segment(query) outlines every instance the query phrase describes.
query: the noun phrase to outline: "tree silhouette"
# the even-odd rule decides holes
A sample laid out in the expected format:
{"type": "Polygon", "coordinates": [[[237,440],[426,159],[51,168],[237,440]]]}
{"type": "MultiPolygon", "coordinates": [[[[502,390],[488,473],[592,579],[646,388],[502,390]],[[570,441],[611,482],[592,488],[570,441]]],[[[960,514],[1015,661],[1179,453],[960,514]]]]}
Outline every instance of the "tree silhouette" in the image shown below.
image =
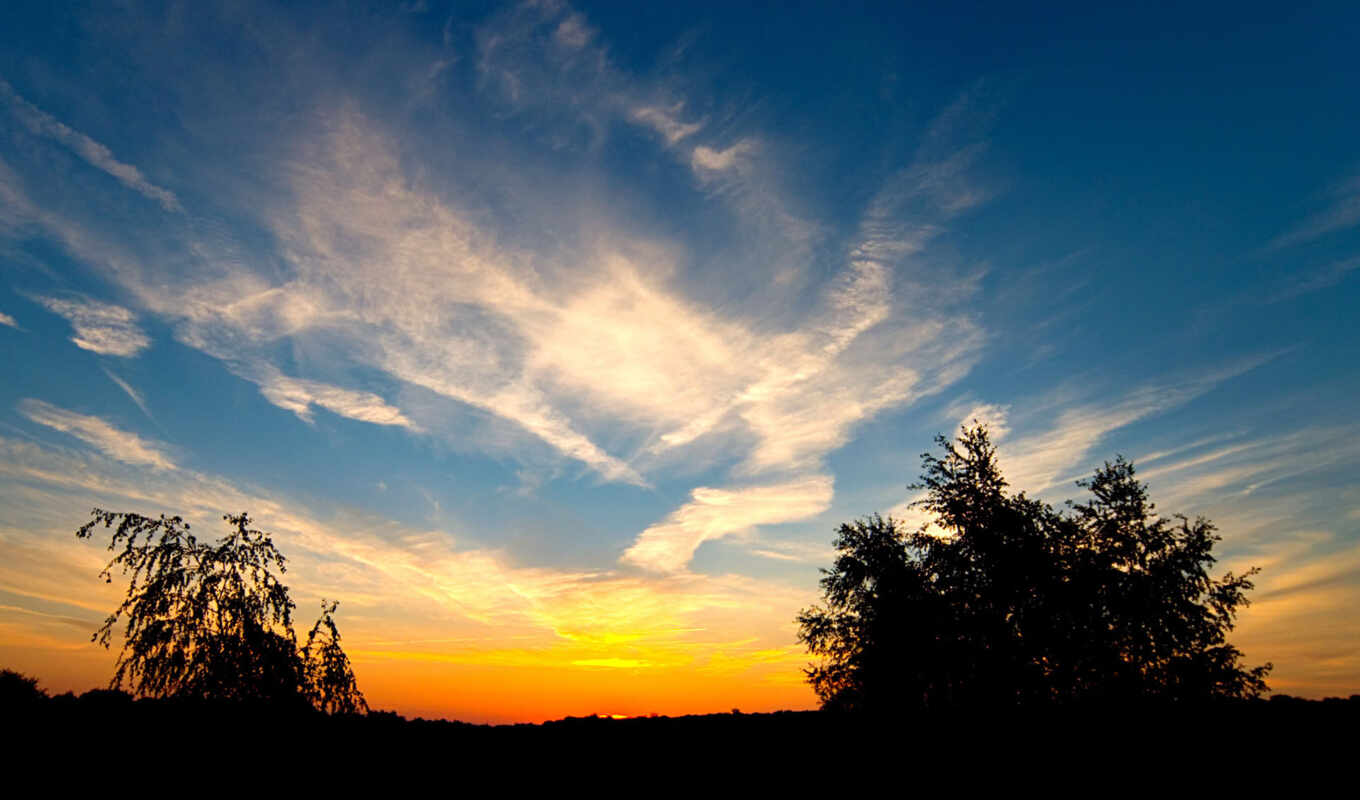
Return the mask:
{"type": "Polygon", "coordinates": [[[8,668],[0,670],[0,708],[15,710],[33,707],[48,699],[47,693],[39,687],[38,679],[8,668]]]}
{"type": "Polygon", "coordinates": [[[358,688],[347,657],[340,645],[340,635],[333,619],[338,603],[323,600],[321,616],[308,634],[307,642],[302,651],[302,663],[304,671],[304,682],[309,700],[317,709],[330,714],[351,714],[368,711],[368,707],[358,688]]]}
{"type": "Polygon", "coordinates": [[[807,669],[808,679],[827,709],[893,710],[947,706],[997,707],[1046,703],[1153,699],[1174,702],[1253,698],[1266,690],[1264,678],[1271,666],[1242,668],[1240,651],[1225,641],[1257,570],[1214,580],[1208,573],[1217,536],[1208,520],[1158,517],[1131,464],[1121,458],[1102,466],[1084,486],[1092,499],[1061,512],[1022,494],[1009,495],[984,426],[964,427],[957,443],[937,436],[942,455],[924,454],[919,507],[930,514],[943,535],[932,533],[929,525],[913,532],[877,515],[840,526],[836,540],[837,559],[823,577],[824,603],[799,613],[800,639],[821,662],[807,669]]]}
{"type": "Polygon", "coordinates": [[[124,644],[117,661],[110,688],[128,687],[136,694],[147,697],[265,703],[283,706],[313,707],[329,713],[352,713],[368,707],[357,687],[332,616],[337,604],[323,602],[323,613],[300,651],[292,625],[293,603],[278,576],[286,571],[285,560],[268,534],[251,528],[246,514],[224,516],[230,532],[213,544],[199,543],[181,517],[152,517],[93,509],[92,519],[76,531],[79,538],[89,538],[95,526],[115,527],[108,549],[116,554],[99,575],[111,583],[115,567],[131,578],[126,597],[92,637],[107,649],[118,621],[124,619],[124,644]]]}

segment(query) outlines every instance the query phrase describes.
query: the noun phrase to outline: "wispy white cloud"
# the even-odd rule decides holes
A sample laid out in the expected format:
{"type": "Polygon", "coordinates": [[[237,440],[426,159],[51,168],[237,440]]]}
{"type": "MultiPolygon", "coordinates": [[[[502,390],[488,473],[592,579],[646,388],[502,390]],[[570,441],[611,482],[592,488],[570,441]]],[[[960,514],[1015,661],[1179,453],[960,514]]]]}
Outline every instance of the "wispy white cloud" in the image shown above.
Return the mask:
{"type": "Polygon", "coordinates": [[[1175,408],[1209,391],[1225,381],[1255,368],[1270,358],[1266,357],[1246,360],[1214,372],[1177,382],[1147,384],[1102,402],[1065,402],[1054,412],[1054,423],[1045,430],[1025,433],[1002,443],[998,448],[998,457],[1004,474],[1013,488],[1031,493],[1040,493],[1055,486],[1075,468],[1084,466],[1089,453],[1107,434],[1138,421],[1175,408]]]}
{"type": "Polygon", "coordinates": [[[0,325],[1,325],[17,329],[21,329],[15,318],[0,311],[0,325]]]}
{"type": "MultiPolygon", "coordinates": [[[[504,418],[609,480],[646,485],[639,468],[674,463],[696,448],[719,446],[737,459],[735,488],[703,487],[665,523],[640,533],[625,561],[664,572],[682,571],[703,540],[819,514],[831,502],[831,478],[788,478],[822,470],[824,457],[848,441],[855,425],[945,388],[965,374],[981,350],[981,331],[967,314],[950,313],[964,297],[917,260],[948,217],[905,207],[902,198],[914,195],[911,172],[896,176],[866,211],[857,235],[847,246],[844,269],[817,292],[811,312],[776,326],[714,311],[690,300],[673,276],[680,257],[673,245],[649,241],[608,223],[592,231],[591,245],[554,269],[499,239],[449,202],[414,185],[401,168],[392,142],[371,122],[347,110],[332,119],[291,171],[296,205],[267,215],[289,271],[282,280],[269,280],[237,258],[214,259],[214,279],[194,281],[121,272],[142,305],[175,321],[177,339],[222,359],[238,374],[259,384],[267,400],[306,419],[313,405],[369,422],[437,432],[437,420],[415,424],[410,413],[371,393],[293,376],[270,365],[269,350],[281,339],[344,350],[349,357],[396,380],[504,418]],[[634,463],[606,451],[590,434],[604,430],[643,445],[634,463]],[[750,489],[750,479],[779,479],[769,483],[750,489]]],[[[790,555],[778,542],[766,542],[761,553],[790,555]]],[[[212,259],[211,242],[193,247],[212,259]]]]}
{"type": "MultiPolygon", "coordinates": [[[[954,403],[945,412],[956,420],[955,430],[978,421],[987,426],[1002,473],[1013,490],[1036,495],[1057,488],[1068,479],[1081,478],[1090,461],[1094,448],[1108,435],[1124,427],[1184,405],[1229,380],[1258,367],[1275,356],[1244,359],[1215,371],[1179,380],[1144,384],[1115,397],[1100,399],[1077,395],[1069,389],[1062,389],[1029,408],[1018,411],[1015,406],[981,403],[974,401],[954,403]]],[[[1185,469],[1184,454],[1233,438],[1231,434],[1220,434],[1187,444],[1137,457],[1137,464],[1157,463],[1152,472],[1139,471],[1141,476],[1162,474],[1168,464],[1176,464],[1176,469],[1185,469]]],[[[931,516],[911,507],[914,497],[891,507],[888,513],[914,527],[932,523],[931,516]]],[[[1218,458],[1201,452],[1196,458],[1218,458]]]]}
{"type": "MultiPolygon", "coordinates": [[[[274,336],[326,336],[350,343],[356,357],[396,378],[504,417],[613,480],[643,482],[636,469],[604,451],[580,427],[605,414],[657,442],[650,454],[681,447],[715,431],[746,428],[757,440],[746,473],[808,468],[844,441],[853,424],[958,378],[978,340],[966,319],[897,322],[876,339],[864,336],[894,315],[887,223],[875,232],[878,252],[859,251],[845,275],[828,286],[818,312],[793,331],[763,333],[738,319],[717,316],[689,301],[667,280],[669,252],[616,232],[602,237],[561,275],[527,269],[532,257],[501,246],[448,205],[407,184],[386,142],[361,119],[351,116],[335,127],[332,148],[312,170],[299,172],[296,212],[274,216],[279,238],[287,242],[297,273],[287,284],[268,286],[244,276],[212,287],[198,286],[191,301],[163,300],[156,305],[187,317],[180,339],[228,359],[274,336]],[[595,415],[573,421],[567,410],[583,408],[595,415]],[[598,379],[603,364],[609,365],[609,381],[598,379]]],[[[273,391],[270,399],[285,400],[289,393],[273,391]]]]}
{"type": "Polygon", "coordinates": [[[316,381],[289,377],[272,368],[262,368],[259,372],[259,386],[264,397],[276,406],[292,412],[305,421],[312,421],[311,411],[313,406],[322,407],[338,415],[364,422],[402,427],[415,431],[421,430],[397,408],[388,404],[379,396],[370,392],[351,390],[316,381]]]}
{"type": "Polygon", "coordinates": [[[119,429],[99,417],[81,414],[60,408],[32,398],[21,401],[18,410],[31,421],[71,435],[93,446],[110,457],[129,464],[147,466],[167,470],[175,468],[163,445],[146,440],[134,433],[119,429]]]}
{"type": "Polygon", "coordinates": [[[1360,175],[1355,175],[1342,182],[1331,192],[1333,200],[1328,208],[1308,218],[1290,230],[1272,240],[1267,249],[1276,250],[1309,242],[1338,231],[1353,227],[1360,223],[1360,175]]]}
{"type": "Polygon", "coordinates": [[[1341,283],[1360,267],[1360,256],[1332,262],[1320,268],[1298,275],[1288,284],[1268,299],[1273,303],[1292,299],[1313,292],[1332,287],[1341,283]]]}
{"type": "Polygon", "coordinates": [[[695,170],[702,177],[709,173],[727,171],[740,166],[743,160],[751,156],[757,149],[755,142],[749,139],[744,139],[728,147],[720,150],[701,145],[694,148],[691,157],[691,162],[695,170]]]}
{"type": "MultiPolygon", "coordinates": [[[[971,366],[981,346],[981,331],[967,314],[956,311],[972,291],[951,276],[929,268],[920,257],[930,241],[944,232],[948,218],[962,209],[923,208],[910,202],[927,191],[916,167],[893,175],[866,207],[846,255],[846,268],[826,287],[821,304],[795,331],[773,338],[747,357],[759,370],[724,406],[689,418],[685,426],[660,436],[661,446],[683,445],[716,428],[729,412],[734,414],[756,435],[756,445],[739,471],[749,475],[771,470],[811,468],[846,441],[853,426],[887,409],[906,405],[960,379],[971,366]]],[[[744,141],[722,152],[695,153],[710,168],[728,168],[750,152],[744,141]]]]}
{"type": "MultiPolygon", "coordinates": [[[[759,286],[758,274],[770,273],[774,284],[796,289],[806,275],[817,244],[826,233],[780,188],[787,181],[765,137],[753,132],[733,139],[728,129],[708,114],[686,113],[698,104],[680,81],[638,77],[614,63],[605,42],[595,35],[579,46],[565,47],[556,35],[548,35],[582,16],[563,3],[524,2],[493,16],[480,28],[478,65],[483,87],[516,113],[555,123],[569,117],[576,128],[591,131],[586,147],[598,147],[607,135],[609,121],[628,123],[659,133],[668,156],[689,167],[704,190],[722,201],[742,221],[742,251],[728,254],[728,273],[748,273],[759,286]],[[710,134],[723,130],[721,143],[710,134]]],[[[776,309],[788,299],[765,292],[766,300],[776,309]]],[[[561,124],[536,124],[535,131],[557,131],[561,124]]],[[[559,136],[549,138],[554,147],[565,146],[559,136]]]]}
{"type": "Polygon", "coordinates": [[[703,126],[702,121],[690,122],[681,122],[680,115],[684,109],[683,103],[678,103],[670,107],[644,106],[633,109],[629,114],[632,120],[649,126],[662,135],[668,145],[674,146],[684,139],[701,130],[703,126]]]}
{"type": "Polygon", "coordinates": [[[1149,483],[1166,502],[1178,505],[1200,505],[1228,498],[1241,499],[1292,484],[1309,475],[1323,475],[1345,470],[1360,462],[1360,444],[1355,426],[1332,427],[1313,426],[1286,433],[1255,437],[1238,434],[1188,449],[1175,456],[1152,461],[1153,467],[1138,470],[1139,478],[1149,483]]]}
{"type": "Polygon", "coordinates": [[[594,37],[594,31],[580,13],[571,13],[558,24],[553,34],[554,40],[570,49],[579,49],[585,47],[594,37]]]}
{"type": "Polygon", "coordinates": [[[703,542],[744,533],[756,527],[805,519],[825,511],[829,507],[833,494],[833,479],[827,475],[814,475],[783,483],[732,489],[696,488],[689,502],[674,511],[665,520],[644,530],[623,555],[621,561],[659,572],[677,572],[684,569],[703,542]]]}
{"type": "Polygon", "coordinates": [[[742,538],[746,551],[753,555],[773,560],[805,564],[825,565],[834,562],[835,552],[829,540],[817,542],[797,541],[782,539],[768,535],[758,533],[742,538]]]}
{"type": "Polygon", "coordinates": [[[136,325],[136,315],[126,308],[93,300],[88,298],[66,299],[51,297],[37,297],[36,300],[50,311],[64,317],[71,323],[75,334],[70,340],[79,347],[103,355],[134,357],[150,345],[150,338],[136,325]]]}
{"type": "Polygon", "coordinates": [[[987,429],[990,440],[995,443],[1004,440],[1009,434],[1011,429],[1009,420],[1010,406],[997,404],[975,403],[966,405],[962,408],[956,407],[951,409],[951,413],[956,417],[960,426],[970,427],[976,424],[981,424],[987,429]]]}
{"type": "Polygon", "coordinates": [[[988,135],[999,107],[991,86],[980,80],[963,92],[931,121],[921,140],[912,163],[905,172],[899,190],[898,202],[908,199],[923,200],[944,216],[953,216],[986,202],[996,190],[982,179],[977,167],[988,146],[988,135]]]}
{"type": "MultiPolygon", "coordinates": [[[[194,238],[182,248],[203,261],[201,270],[171,270],[151,258],[110,270],[142,307],[173,322],[177,340],[222,359],[234,372],[258,384],[268,400],[305,418],[317,405],[359,419],[442,435],[447,421],[419,413],[409,405],[412,386],[507,421],[607,480],[647,486],[650,472],[683,463],[698,452],[712,455],[710,466],[730,468],[735,487],[704,490],[742,492],[752,481],[770,486],[825,471],[825,458],[848,441],[857,425],[959,381],[977,359],[984,337],[965,305],[973,278],[941,270],[925,252],[979,193],[970,188],[979,150],[975,142],[950,149],[959,111],[931,129],[930,144],[871,199],[838,255],[813,252],[825,225],[805,218],[785,190],[779,148],[759,130],[712,140],[674,87],[633,78],[611,64],[597,33],[559,6],[525,6],[494,18],[480,33],[478,70],[486,89],[518,113],[572,114],[645,126],[660,132],[666,153],[703,174],[693,188],[734,215],[756,249],[735,254],[732,269],[748,284],[729,296],[686,273],[692,255],[683,243],[640,230],[621,212],[582,213],[570,234],[546,246],[459,204],[457,192],[436,191],[408,166],[400,137],[350,104],[316,114],[280,171],[291,187],[285,204],[255,210],[279,249],[264,268],[218,241],[194,238]],[[386,400],[345,382],[324,354],[343,352],[350,365],[377,371],[399,388],[386,400]],[[277,355],[283,342],[319,361],[282,365],[277,355]]],[[[555,209],[576,204],[576,194],[563,194],[555,209]]],[[[99,247],[81,246],[99,264],[99,247]]]]}
{"type": "Polygon", "coordinates": [[[54,140],[68,148],[88,164],[110,175],[127,187],[159,203],[168,212],[182,212],[183,208],[174,193],[150,182],[137,167],[117,160],[109,148],[86,135],[67,126],[46,112],[38,108],[19,95],[8,82],[0,78],[0,97],[8,106],[11,111],[33,134],[54,140]]]}
{"type": "Polygon", "coordinates": [[[149,419],[154,419],[142,395],[127,382],[109,369],[108,367],[101,365],[101,368],[105,373],[138,407],[149,419]]]}

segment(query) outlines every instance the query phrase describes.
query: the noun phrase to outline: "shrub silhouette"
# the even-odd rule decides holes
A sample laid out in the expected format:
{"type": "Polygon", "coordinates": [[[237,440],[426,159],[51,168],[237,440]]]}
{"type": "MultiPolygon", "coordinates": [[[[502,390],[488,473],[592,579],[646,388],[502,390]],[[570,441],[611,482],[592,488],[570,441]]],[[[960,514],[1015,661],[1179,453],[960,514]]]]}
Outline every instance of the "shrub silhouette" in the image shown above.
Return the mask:
{"type": "Polygon", "coordinates": [[[159,518],[93,509],[92,519],[76,531],[79,538],[89,538],[95,526],[115,527],[108,549],[116,554],[99,575],[111,583],[115,567],[131,578],[126,597],[92,638],[107,648],[117,622],[125,619],[124,641],[109,688],[128,686],[133,693],[145,697],[256,703],[313,708],[330,713],[352,713],[368,709],[352,672],[332,616],[337,604],[322,602],[322,614],[300,650],[292,625],[293,603],[277,575],[286,571],[285,560],[268,534],[250,528],[247,514],[224,516],[230,532],[213,544],[199,543],[181,517],[159,518]]]}
{"type": "Polygon", "coordinates": [[[47,693],[38,686],[38,679],[11,669],[0,669],[0,708],[11,709],[20,709],[38,705],[49,698],[47,693]]]}
{"type": "Polygon", "coordinates": [[[840,526],[835,544],[839,556],[821,581],[825,603],[799,613],[800,639],[820,661],[806,673],[826,709],[871,710],[972,706],[991,708],[1061,702],[1154,700],[1180,702],[1256,698],[1266,689],[1264,679],[1271,665],[1244,669],[1239,651],[1225,641],[1257,570],[1212,580],[1214,526],[1206,520],[1156,517],[1145,486],[1135,479],[1134,466],[1121,458],[1100,468],[1084,486],[1092,497],[1061,512],[1039,501],[1008,493],[984,426],[964,427],[957,444],[937,436],[942,455],[923,454],[920,508],[930,513],[945,535],[904,530],[899,522],[875,515],[840,526]]]}

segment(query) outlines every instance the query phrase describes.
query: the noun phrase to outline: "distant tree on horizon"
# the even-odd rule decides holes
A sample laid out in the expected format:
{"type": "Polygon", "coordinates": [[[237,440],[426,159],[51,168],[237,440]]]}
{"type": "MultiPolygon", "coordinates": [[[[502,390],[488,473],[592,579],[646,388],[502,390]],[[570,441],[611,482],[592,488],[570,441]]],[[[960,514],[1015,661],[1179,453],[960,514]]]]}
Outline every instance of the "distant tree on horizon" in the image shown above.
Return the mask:
{"type": "Polygon", "coordinates": [[[1208,520],[1159,517],[1132,465],[1120,456],[1080,484],[1092,497],[1063,511],[1021,494],[1009,494],[984,426],[964,427],[957,443],[937,436],[942,455],[923,454],[922,499],[917,503],[947,535],[905,530],[898,521],[874,515],[840,526],[835,543],[837,558],[822,580],[824,602],[799,613],[800,640],[819,661],[805,672],[826,709],[885,711],[964,706],[989,708],[1056,703],[1147,700],[1186,702],[1255,698],[1265,691],[1269,665],[1242,667],[1240,651],[1225,640],[1258,570],[1212,579],[1214,527],[1208,520]]]}
{"type": "Polygon", "coordinates": [[[278,576],[286,571],[285,560],[267,533],[250,528],[247,514],[224,516],[230,532],[213,544],[199,542],[181,518],[92,510],[92,519],[76,531],[79,538],[90,538],[95,527],[115,528],[108,549],[116,554],[99,575],[111,583],[114,569],[131,578],[125,599],[91,638],[108,648],[117,622],[124,620],[123,644],[109,686],[115,690],[127,685],[134,694],[144,697],[255,703],[313,708],[328,713],[358,713],[369,708],[358,688],[333,618],[337,603],[322,601],[322,614],[300,648],[291,622],[294,604],[278,576]]]}
{"type": "Polygon", "coordinates": [[[11,709],[32,706],[49,699],[47,692],[40,687],[38,679],[12,669],[5,668],[0,670],[0,708],[11,709]]]}

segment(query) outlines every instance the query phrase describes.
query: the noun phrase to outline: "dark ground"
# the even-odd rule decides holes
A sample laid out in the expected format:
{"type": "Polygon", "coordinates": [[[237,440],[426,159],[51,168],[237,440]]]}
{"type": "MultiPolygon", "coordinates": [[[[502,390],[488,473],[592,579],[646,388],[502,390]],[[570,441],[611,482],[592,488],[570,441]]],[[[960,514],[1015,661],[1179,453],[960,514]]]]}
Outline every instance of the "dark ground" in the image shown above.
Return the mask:
{"type": "Polygon", "coordinates": [[[281,763],[323,755],[337,766],[357,757],[392,768],[430,766],[451,760],[484,767],[512,765],[533,771],[543,755],[575,762],[617,759],[668,759],[693,770],[719,761],[787,770],[855,765],[865,760],[898,759],[923,767],[974,761],[989,768],[999,760],[1033,769],[1080,761],[1127,761],[1138,770],[1174,762],[1196,769],[1280,766],[1279,753],[1292,752],[1322,758],[1329,752],[1348,762],[1359,757],[1360,695],[1314,702],[1280,695],[1267,700],[1191,707],[1147,704],[992,711],[969,710],[890,716],[812,712],[740,713],[616,720],[596,717],[570,718],[546,723],[495,726],[404,718],[392,712],[372,712],[365,716],[331,717],[307,710],[134,699],[123,692],[98,690],[79,695],[10,694],[0,700],[0,719],[24,750],[52,753],[97,748],[133,756],[183,752],[251,754],[241,763],[281,763]]]}

